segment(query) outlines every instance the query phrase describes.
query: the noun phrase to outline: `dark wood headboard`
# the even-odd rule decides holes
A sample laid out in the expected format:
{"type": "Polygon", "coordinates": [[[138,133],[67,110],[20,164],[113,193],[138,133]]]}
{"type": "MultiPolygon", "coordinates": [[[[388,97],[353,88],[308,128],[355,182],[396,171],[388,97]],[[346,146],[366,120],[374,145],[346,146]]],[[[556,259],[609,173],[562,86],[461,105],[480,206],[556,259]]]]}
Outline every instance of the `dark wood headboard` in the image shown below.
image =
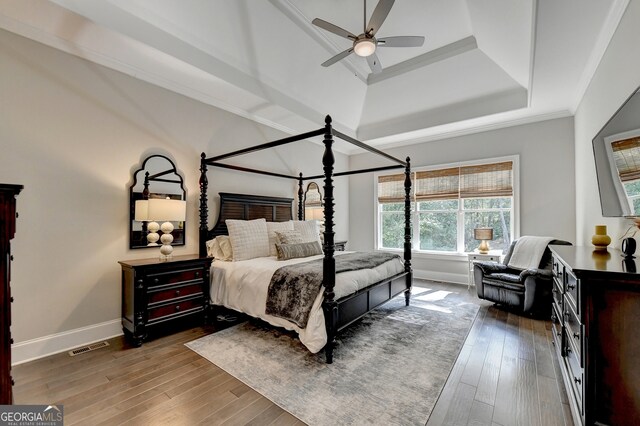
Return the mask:
{"type": "Polygon", "coordinates": [[[214,227],[208,231],[207,240],[212,239],[220,235],[228,235],[228,231],[225,220],[230,219],[251,220],[260,218],[264,218],[268,221],[277,222],[292,220],[293,216],[293,198],[287,198],[244,194],[226,193],[219,193],[220,199],[220,208],[217,221],[214,227]]]}

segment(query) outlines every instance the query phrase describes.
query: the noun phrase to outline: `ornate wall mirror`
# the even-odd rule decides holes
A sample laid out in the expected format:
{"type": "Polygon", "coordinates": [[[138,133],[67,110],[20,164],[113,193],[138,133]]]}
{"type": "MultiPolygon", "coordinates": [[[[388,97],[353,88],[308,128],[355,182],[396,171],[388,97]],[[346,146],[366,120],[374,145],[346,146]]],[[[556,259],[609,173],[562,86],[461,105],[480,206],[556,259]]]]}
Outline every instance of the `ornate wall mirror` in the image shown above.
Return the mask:
{"type": "Polygon", "coordinates": [[[310,182],[308,185],[304,195],[304,219],[309,220],[315,219],[324,222],[324,213],[322,199],[322,195],[319,188],[318,184],[314,182],[310,182]]]}
{"type": "MultiPolygon", "coordinates": [[[[136,219],[136,201],[154,199],[186,200],[186,193],[183,183],[183,179],[177,171],[175,164],[167,157],[158,154],[149,156],[144,160],[140,169],[136,170],[133,176],[133,183],[130,188],[130,249],[158,247],[158,243],[150,245],[147,239],[147,222],[139,213],[136,219]]],[[[172,246],[185,245],[185,221],[180,221],[173,222],[174,228],[171,234],[173,238],[172,246]]]]}

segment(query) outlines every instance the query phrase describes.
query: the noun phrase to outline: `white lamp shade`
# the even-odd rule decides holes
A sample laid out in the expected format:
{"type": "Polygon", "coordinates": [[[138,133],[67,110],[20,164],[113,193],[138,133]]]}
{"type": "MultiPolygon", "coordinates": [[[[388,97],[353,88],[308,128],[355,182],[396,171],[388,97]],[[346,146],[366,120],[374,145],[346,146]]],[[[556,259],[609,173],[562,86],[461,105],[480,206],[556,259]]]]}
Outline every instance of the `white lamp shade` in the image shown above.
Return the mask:
{"type": "Polygon", "coordinates": [[[186,201],[167,199],[148,199],[148,214],[149,220],[160,221],[185,221],[186,215],[186,201]]]}
{"type": "Polygon", "coordinates": [[[134,220],[137,221],[148,221],[148,200],[137,200],[136,202],[135,200],[135,205],[134,220]]]}

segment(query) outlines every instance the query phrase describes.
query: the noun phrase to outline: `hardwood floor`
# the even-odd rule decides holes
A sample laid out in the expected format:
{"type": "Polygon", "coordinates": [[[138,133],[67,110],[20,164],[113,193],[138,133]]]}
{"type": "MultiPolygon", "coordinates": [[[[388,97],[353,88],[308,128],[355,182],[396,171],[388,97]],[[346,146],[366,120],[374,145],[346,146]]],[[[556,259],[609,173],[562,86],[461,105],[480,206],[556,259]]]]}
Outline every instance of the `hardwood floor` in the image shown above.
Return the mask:
{"type": "MultiPolygon", "coordinates": [[[[185,347],[184,343],[215,331],[212,327],[195,327],[149,341],[139,348],[132,347],[121,337],[109,340],[110,346],[74,357],[64,353],[13,367],[15,383],[14,394],[16,404],[64,404],[65,424],[113,425],[117,424],[138,425],[168,424],[173,425],[304,425],[300,421],[233,377],[185,347]]],[[[464,286],[416,280],[416,285],[452,292],[463,302],[480,304],[480,310],[445,386],[426,426],[446,425],[572,425],[565,392],[558,379],[559,369],[550,344],[550,323],[509,313],[480,300],[464,286]]]]}

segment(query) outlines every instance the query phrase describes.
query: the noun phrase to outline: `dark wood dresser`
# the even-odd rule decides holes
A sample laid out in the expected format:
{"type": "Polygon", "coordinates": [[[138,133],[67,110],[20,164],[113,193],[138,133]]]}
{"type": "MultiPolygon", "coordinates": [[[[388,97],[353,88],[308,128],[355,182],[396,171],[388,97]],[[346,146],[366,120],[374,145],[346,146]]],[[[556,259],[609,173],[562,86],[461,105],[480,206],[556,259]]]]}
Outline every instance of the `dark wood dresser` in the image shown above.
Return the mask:
{"type": "Polygon", "coordinates": [[[1,282],[0,299],[0,405],[12,404],[12,389],[13,381],[11,377],[11,346],[13,342],[10,331],[11,319],[11,305],[12,301],[10,285],[10,271],[12,258],[10,248],[10,241],[15,235],[17,213],[16,212],[16,197],[24,187],[19,185],[0,184],[0,278],[1,282]]]}
{"type": "Polygon", "coordinates": [[[592,247],[550,246],[553,256],[553,273],[554,277],[552,327],[555,346],[574,419],[576,424],[593,425],[637,425],[640,420],[640,260],[623,258],[619,250],[613,249],[603,252],[594,251],[592,247]]]}
{"type": "Polygon", "coordinates": [[[209,294],[209,277],[212,258],[201,258],[197,255],[174,256],[170,261],[161,261],[157,258],[119,262],[122,269],[122,323],[125,334],[136,346],[140,346],[151,329],[165,327],[176,321],[197,315],[203,316],[207,314],[210,301],[209,294]]]}

